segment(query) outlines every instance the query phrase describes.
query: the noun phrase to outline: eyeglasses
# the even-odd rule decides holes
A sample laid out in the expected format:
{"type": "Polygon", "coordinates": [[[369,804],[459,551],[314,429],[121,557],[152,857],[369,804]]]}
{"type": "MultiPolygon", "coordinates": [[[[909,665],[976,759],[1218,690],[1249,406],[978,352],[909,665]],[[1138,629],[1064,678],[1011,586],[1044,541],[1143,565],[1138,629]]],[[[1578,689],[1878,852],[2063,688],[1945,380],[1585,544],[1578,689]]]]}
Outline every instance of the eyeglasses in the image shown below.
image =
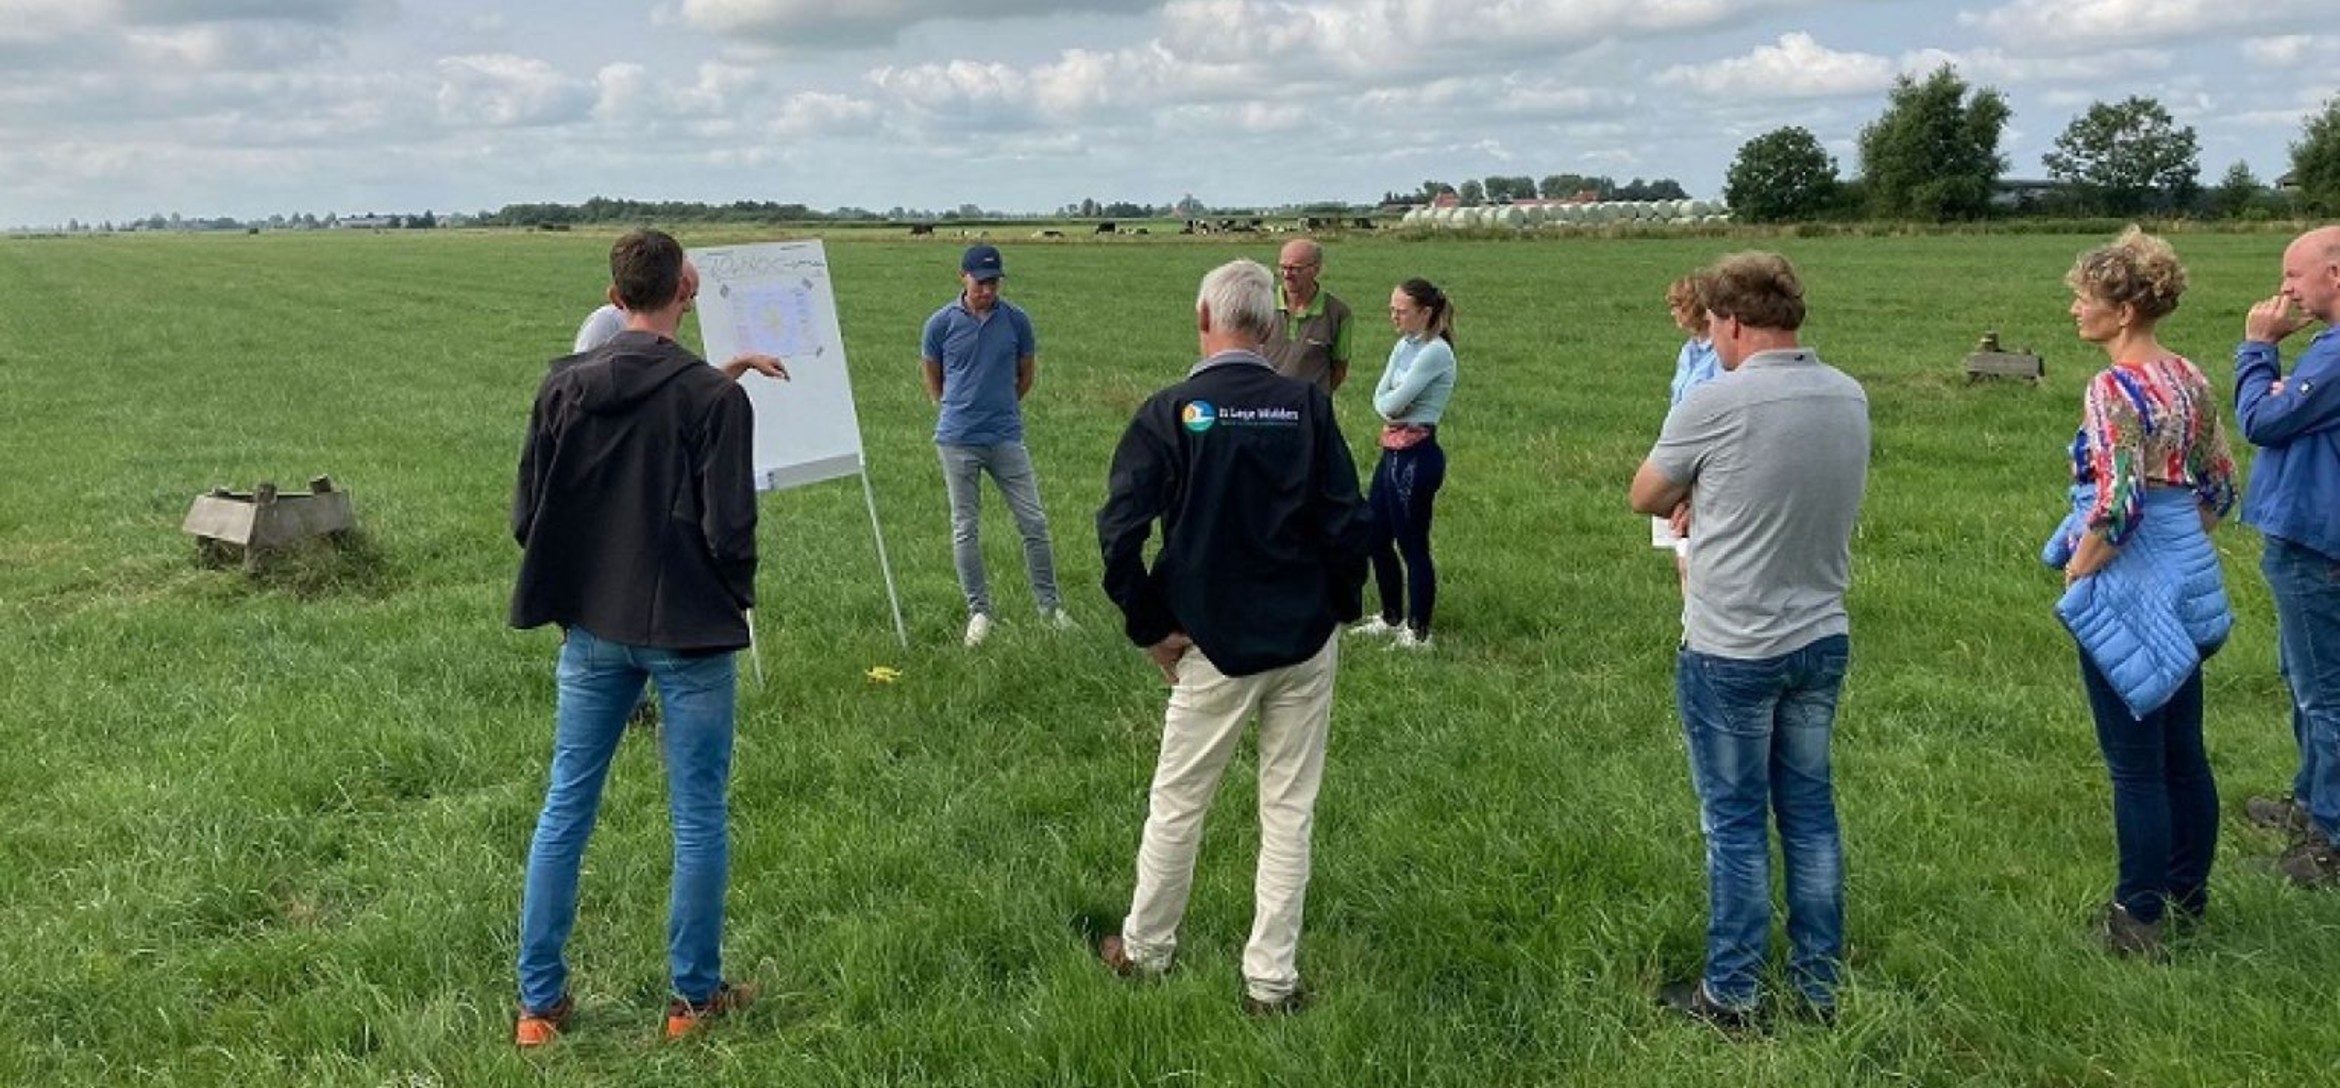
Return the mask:
{"type": "Polygon", "coordinates": [[[1320,261],[1298,264],[1279,264],[1278,268],[1281,273],[1288,275],[1320,267],[1320,261]]]}

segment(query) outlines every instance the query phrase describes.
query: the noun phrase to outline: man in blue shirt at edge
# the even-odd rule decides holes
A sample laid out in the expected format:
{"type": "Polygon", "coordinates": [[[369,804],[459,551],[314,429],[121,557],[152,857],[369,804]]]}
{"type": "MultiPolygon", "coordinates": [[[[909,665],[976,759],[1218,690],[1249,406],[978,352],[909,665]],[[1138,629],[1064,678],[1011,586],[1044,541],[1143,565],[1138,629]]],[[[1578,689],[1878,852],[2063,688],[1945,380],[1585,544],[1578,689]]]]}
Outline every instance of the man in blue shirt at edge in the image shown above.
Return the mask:
{"type": "Polygon", "coordinates": [[[1060,629],[1075,626],[1063,608],[1055,577],[1052,545],[1033,464],[1024,444],[1020,404],[1036,377],[1036,339],[1025,311],[998,297],[1004,262],[997,247],[980,243],[965,251],[961,264],[962,295],[927,319],[922,336],[923,378],[928,395],[939,405],[936,439],[951,512],[954,565],[970,614],[963,641],[970,648],[982,643],[994,623],[979,539],[981,474],[989,473],[1009,506],[1022,538],[1027,574],[1043,622],[1060,629]]]}
{"type": "Polygon", "coordinates": [[[2242,433],[2258,450],[2245,492],[2242,519],[2264,535],[2262,566],[2277,611],[2279,662],[2291,693],[2299,762],[2289,798],[2252,797],[2246,810],[2252,822],[2292,832],[2296,839],[2277,862],[2280,872],[2297,884],[2315,888],[2340,884],[2340,694],[2340,339],[2330,327],[2340,316],[2340,226],[2326,226],[2298,236],[2283,253],[2280,290],[2251,308],[2236,359],[2236,412],[2242,433]],[[2328,326],[2299,354],[2288,378],[2280,370],[2279,342],[2306,325],[2311,317],[2328,326]]]}

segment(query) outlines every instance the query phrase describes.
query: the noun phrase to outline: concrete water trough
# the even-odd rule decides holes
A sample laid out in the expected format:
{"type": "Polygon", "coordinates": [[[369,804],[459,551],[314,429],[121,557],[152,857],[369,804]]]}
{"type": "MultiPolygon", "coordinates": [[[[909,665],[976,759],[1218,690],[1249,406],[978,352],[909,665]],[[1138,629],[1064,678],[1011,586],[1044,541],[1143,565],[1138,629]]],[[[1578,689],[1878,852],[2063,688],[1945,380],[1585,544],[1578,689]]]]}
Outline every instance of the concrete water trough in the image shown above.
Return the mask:
{"type": "Polygon", "coordinates": [[[357,527],[348,492],[337,489],[328,475],[311,479],[308,492],[281,492],[274,483],[264,482],[248,493],[218,486],[194,499],[181,528],[197,538],[199,558],[208,566],[223,566],[240,561],[248,573],[259,573],[274,556],[315,537],[337,545],[357,527]]]}

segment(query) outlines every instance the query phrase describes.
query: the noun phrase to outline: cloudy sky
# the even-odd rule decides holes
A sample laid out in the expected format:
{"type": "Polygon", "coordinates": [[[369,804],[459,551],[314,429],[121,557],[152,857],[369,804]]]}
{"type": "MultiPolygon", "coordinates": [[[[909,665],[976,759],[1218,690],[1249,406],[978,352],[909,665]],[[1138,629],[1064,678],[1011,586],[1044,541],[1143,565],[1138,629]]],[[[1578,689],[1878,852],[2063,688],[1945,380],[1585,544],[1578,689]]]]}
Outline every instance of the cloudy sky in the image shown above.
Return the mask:
{"type": "Polygon", "coordinates": [[[1165,204],[1189,192],[1215,206],[1368,199],[1435,179],[1566,172],[1677,179],[1699,197],[1716,193],[1740,143],[1782,124],[1811,128],[1854,173],[1853,136],[1878,113],[1893,78],[1953,62],[1972,82],[1999,87],[2015,106],[2006,146],[2016,176],[2043,176],[2039,156],[2089,102],[2151,94],[2200,133],[2205,184],[2242,159],[2265,179],[2283,173],[2304,117],[2340,90],[2340,26],[2324,0],[872,0],[0,0],[0,227],[169,215],[260,217],[276,212],[467,211],[594,196],[944,209],[963,204],[1043,212],[1086,197],[1165,204]]]}

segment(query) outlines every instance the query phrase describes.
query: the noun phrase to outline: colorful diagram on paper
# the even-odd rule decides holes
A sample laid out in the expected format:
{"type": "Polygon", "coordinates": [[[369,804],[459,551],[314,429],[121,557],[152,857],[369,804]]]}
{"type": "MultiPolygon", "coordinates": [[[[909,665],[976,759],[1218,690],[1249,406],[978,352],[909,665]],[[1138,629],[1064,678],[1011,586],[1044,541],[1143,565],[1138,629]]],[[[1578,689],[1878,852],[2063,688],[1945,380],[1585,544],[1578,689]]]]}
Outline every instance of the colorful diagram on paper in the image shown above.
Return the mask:
{"type": "Polygon", "coordinates": [[[799,361],[810,362],[824,353],[824,340],[818,325],[814,282],[808,279],[782,282],[762,282],[721,288],[732,310],[735,341],[740,350],[776,356],[795,366],[799,361]]]}

